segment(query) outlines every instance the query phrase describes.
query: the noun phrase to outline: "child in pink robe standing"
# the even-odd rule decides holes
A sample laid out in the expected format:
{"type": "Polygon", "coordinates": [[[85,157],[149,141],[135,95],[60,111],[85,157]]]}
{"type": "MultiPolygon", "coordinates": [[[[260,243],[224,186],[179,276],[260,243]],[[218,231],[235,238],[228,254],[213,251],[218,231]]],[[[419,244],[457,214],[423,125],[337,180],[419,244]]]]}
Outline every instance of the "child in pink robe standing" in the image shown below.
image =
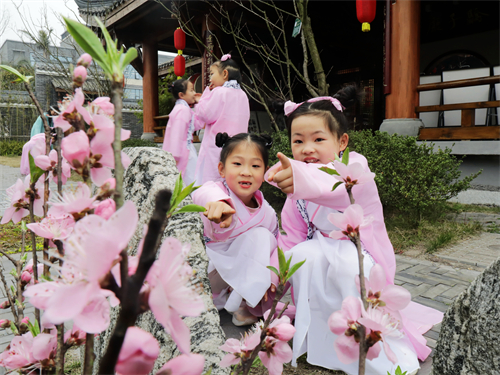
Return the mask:
{"type": "Polygon", "coordinates": [[[220,309],[224,308],[233,315],[233,323],[238,326],[255,323],[258,319],[252,313],[257,313],[258,306],[265,302],[266,293],[271,287],[271,271],[266,267],[270,265],[270,259],[277,247],[278,225],[277,216],[273,208],[267,203],[259,189],[264,179],[264,174],[268,167],[268,149],[271,145],[271,137],[244,133],[230,137],[226,134],[219,133],[216,140],[217,146],[222,148],[218,170],[223,180],[215,182],[211,181],[207,182],[192,194],[194,203],[206,207],[206,212],[202,215],[207,253],[210,260],[208,271],[215,304],[220,309]]]}
{"type": "Polygon", "coordinates": [[[163,144],[163,150],[171,153],[175,160],[178,168],[182,175],[185,184],[188,185],[195,181],[195,172],[197,160],[197,152],[192,142],[192,136],[193,132],[202,128],[204,124],[196,116],[190,106],[195,103],[195,92],[193,83],[187,80],[181,79],[176,81],[168,88],[176,101],[173,109],[170,113],[163,144]]]}
{"type": "Polygon", "coordinates": [[[205,130],[196,167],[196,184],[201,185],[208,181],[215,181],[220,180],[218,169],[220,149],[215,146],[215,138],[218,132],[226,132],[229,136],[247,132],[250,114],[249,103],[247,96],[240,86],[241,74],[237,64],[229,55],[225,55],[210,67],[210,88],[206,88],[199,100],[195,110],[198,118],[206,124],[205,130]]]}
{"type": "MultiPolygon", "coordinates": [[[[295,325],[296,331],[293,341],[293,362],[295,366],[297,358],[307,352],[307,359],[309,363],[332,369],[338,369],[350,374],[357,374],[358,363],[343,364],[335,353],[333,344],[337,336],[331,332],[327,322],[333,312],[341,309],[342,301],[348,296],[360,297],[355,281],[359,268],[356,247],[348,240],[338,240],[328,237],[331,230],[338,230],[327,218],[330,213],[344,212],[350,203],[346,190],[340,186],[332,192],[332,187],[338,180],[318,169],[326,165],[332,168],[331,161],[347,147],[348,141],[347,129],[348,125],[343,109],[354,102],[357,96],[355,87],[346,87],[333,97],[314,98],[298,105],[290,102],[284,105],[294,161],[279,153],[280,163],[270,169],[266,178],[288,195],[281,217],[283,228],[288,235],[279,238],[279,245],[286,253],[287,257],[293,254],[292,264],[307,259],[305,263],[291,278],[296,309],[295,325]]],[[[381,374],[393,373],[398,365],[409,374],[415,374],[419,367],[418,358],[424,360],[431,351],[422,334],[441,321],[442,312],[411,302],[408,307],[400,311],[400,322],[406,335],[400,338],[389,337],[385,339],[396,355],[398,363],[394,365],[382,350],[377,358],[366,361],[366,374],[381,374]]],[[[352,191],[356,203],[362,207],[366,218],[371,215],[374,219],[370,227],[360,232],[364,256],[364,272],[367,277],[376,262],[383,267],[388,282],[393,285],[396,267],[394,252],[386,231],[382,207],[375,182],[371,181],[364,184],[353,186],[352,191]]],[[[351,151],[348,164],[359,163],[369,173],[368,161],[361,155],[351,151]]]]}

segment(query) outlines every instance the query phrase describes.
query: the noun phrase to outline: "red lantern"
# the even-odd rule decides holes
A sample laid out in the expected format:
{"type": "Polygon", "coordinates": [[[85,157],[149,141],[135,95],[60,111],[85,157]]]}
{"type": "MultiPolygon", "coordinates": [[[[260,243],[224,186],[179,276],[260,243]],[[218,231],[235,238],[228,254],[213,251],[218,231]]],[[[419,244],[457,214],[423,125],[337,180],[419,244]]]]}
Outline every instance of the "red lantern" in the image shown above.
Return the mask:
{"type": "Polygon", "coordinates": [[[357,16],[358,20],[362,23],[362,32],[366,32],[370,31],[370,23],[374,20],[376,11],[376,0],[356,0],[356,4],[357,16]]]}
{"type": "Polygon", "coordinates": [[[181,28],[177,28],[174,33],[174,45],[177,50],[184,50],[186,45],[186,37],[185,33],[181,28]]]}
{"type": "Polygon", "coordinates": [[[174,74],[178,77],[182,77],[185,73],[185,58],[181,55],[177,55],[174,59],[174,74]]]}

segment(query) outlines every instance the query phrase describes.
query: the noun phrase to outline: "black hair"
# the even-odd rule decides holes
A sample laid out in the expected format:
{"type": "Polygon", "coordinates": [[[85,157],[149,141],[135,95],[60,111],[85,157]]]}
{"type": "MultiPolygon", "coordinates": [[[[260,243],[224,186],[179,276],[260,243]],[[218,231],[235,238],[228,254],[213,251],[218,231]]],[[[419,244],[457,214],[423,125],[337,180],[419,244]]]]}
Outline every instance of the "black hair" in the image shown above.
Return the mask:
{"type": "Polygon", "coordinates": [[[179,99],[179,94],[181,93],[185,94],[187,90],[188,86],[189,80],[183,79],[179,79],[168,85],[168,90],[173,96],[175,100],[179,99]]]}
{"type": "MultiPolygon", "coordinates": [[[[299,106],[296,110],[289,114],[286,121],[288,133],[291,141],[291,126],[294,119],[304,115],[311,115],[320,117],[324,119],[331,133],[335,135],[339,138],[348,131],[349,124],[344,112],[340,111],[334,106],[330,100],[321,100],[317,101],[311,102],[306,101],[299,106]]],[[[348,108],[360,101],[362,94],[357,86],[351,85],[352,86],[347,86],[338,91],[333,97],[339,100],[343,107],[348,108]]]]}
{"type": "Polygon", "coordinates": [[[241,83],[242,77],[239,66],[236,62],[236,61],[231,58],[229,58],[224,61],[220,60],[211,65],[216,66],[221,74],[225,70],[229,71],[228,72],[228,81],[232,80],[236,80],[240,85],[241,83]]]}
{"type": "Polygon", "coordinates": [[[231,137],[226,133],[217,133],[215,141],[216,146],[222,148],[220,155],[220,161],[225,164],[227,157],[232,153],[236,146],[242,142],[246,141],[250,143],[254,143],[257,147],[261,155],[264,162],[265,168],[267,168],[269,164],[269,150],[271,147],[273,142],[271,137],[269,135],[265,134],[260,135],[247,133],[240,133],[231,137]]]}

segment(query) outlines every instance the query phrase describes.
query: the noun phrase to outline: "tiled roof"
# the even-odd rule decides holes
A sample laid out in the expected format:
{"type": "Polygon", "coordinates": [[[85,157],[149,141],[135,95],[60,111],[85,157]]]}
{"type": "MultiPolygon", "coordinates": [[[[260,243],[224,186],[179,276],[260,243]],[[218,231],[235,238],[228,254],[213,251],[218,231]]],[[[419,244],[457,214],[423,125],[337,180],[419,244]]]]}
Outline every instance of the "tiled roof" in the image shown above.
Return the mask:
{"type": "Polygon", "coordinates": [[[79,12],[83,14],[103,16],[123,3],[130,0],[75,0],[76,3],[79,9],[79,12]]]}

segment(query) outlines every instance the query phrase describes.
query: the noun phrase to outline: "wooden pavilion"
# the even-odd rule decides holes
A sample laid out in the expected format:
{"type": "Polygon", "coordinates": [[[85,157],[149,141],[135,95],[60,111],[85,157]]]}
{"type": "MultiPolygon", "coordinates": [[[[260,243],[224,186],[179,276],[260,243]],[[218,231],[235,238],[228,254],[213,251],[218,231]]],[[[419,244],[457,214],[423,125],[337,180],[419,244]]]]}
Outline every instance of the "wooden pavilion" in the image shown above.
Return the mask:
{"type": "MultiPolygon", "coordinates": [[[[364,114],[369,128],[378,129],[384,119],[423,119],[428,113],[436,115],[436,124],[425,120],[425,128],[420,130],[420,140],[499,140],[500,136],[497,113],[500,102],[499,67],[499,38],[498,2],[480,1],[435,1],[386,0],[377,2],[377,14],[369,33],[362,33],[360,25],[356,18],[355,1],[309,2],[309,13],[316,38],[325,66],[332,69],[328,79],[331,89],[348,82],[357,82],[364,86],[367,93],[364,114]],[[472,62],[472,67],[479,66],[489,69],[489,74],[474,78],[456,79],[443,79],[443,73],[454,66],[450,63],[454,58],[472,62]],[[488,93],[486,99],[476,99],[472,96],[467,102],[447,101],[448,91],[464,87],[484,87],[488,93]],[[461,110],[460,123],[452,123],[447,120],[447,111],[461,110]],[[433,105],[422,105],[422,98],[426,99],[427,92],[438,98],[433,105]],[[476,110],[487,109],[486,122],[480,123],[476,118],[476,110]],[[441,74],[441,79],[429,81],[424,78],[441,74]]],[[[132,64],[143,77],[144,121],[144,136],[153,135],[158,119],[158,51],[176,52],[173,41],[173,33],[180,23],[172,16],[181,1],[123,0],[75,0],[86,23],[95,26],[94,16],[104,19],[107,27],[123,45],[140,47],[143,53],[132,64]]],[[[214,32],[222,43],[232,44],[231,40],[223,38],[209,18],[209,6],[205,1],[188,1],[189,11],[195,25],[208,44],[212,43],[216,56],[222,55],[217,44],[208,40],[214,32]]],[[[213,59],[191,38],[187,37],[187,44],[184,54],[198,57],[197,61],[203,84],[207,83],[207,70],[213,59]]],[[[293,58],[302,59],[300,44],[290,38],[293,58]]],[[[250,27],[264,27],[254,21],[250,27]]],[[[307,96],[298,89],[298,96],[307,96]]]]}

